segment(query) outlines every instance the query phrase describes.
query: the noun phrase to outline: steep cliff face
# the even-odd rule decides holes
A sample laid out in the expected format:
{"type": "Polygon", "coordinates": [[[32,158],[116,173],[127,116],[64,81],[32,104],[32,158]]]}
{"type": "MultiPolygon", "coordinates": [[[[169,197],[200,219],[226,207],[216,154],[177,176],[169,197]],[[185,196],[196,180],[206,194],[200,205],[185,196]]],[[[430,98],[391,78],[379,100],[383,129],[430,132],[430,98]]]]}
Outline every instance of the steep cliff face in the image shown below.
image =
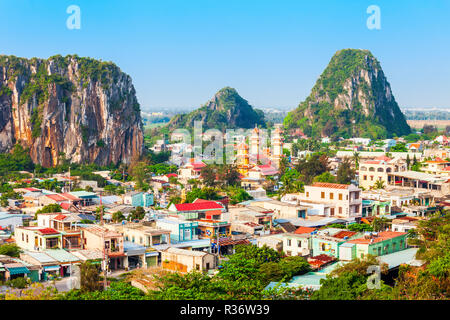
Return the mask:
{"type": "Polygon", "coordinates": [[[329,64],[316,83],[307,99],[300,104],[298,108],[288,114],[284,122],[288,128],[302,128],[307,135],[314,136],[354,137],[359,136],[375,138],[389,137],[394,134],[399,135],[408,134],[411,130],[396,102],[388,82],[377,59],[367,50],[345,49],[337,52],[332,58],[329,64]]]}
{"type": "Polygon", "coordinates": [[[261,110],[254,109],[247,101],[240,96],[234,88],[226,87],[217,92],[212,99],[200,108],[195,110],[190,113],[176,116],[170,121],[169,126],[171,129],[182,128],[193,128],[195,121],[201,121],[203,129],[218,129],[222,131],[227,129],[248,128],[253,128],[255,124],[265,127],[264,114],[261,110]]]}
{"type": "Polygon", "coordinates": [[[72,162],[81,163],[96,163],[102,165],[121,162],[129,163],[134,155],[140,155],[143,149],[143,136],[140,109],[130,77],[122,72],[115,64],[75,56],[55,56],[46,60],[37,58],[27,59],[10,56],[0,56],[0,152],[8,152],[17,142],[29,148],[32,160],[47,167],[58,164],[64,158],[72,162]]]}

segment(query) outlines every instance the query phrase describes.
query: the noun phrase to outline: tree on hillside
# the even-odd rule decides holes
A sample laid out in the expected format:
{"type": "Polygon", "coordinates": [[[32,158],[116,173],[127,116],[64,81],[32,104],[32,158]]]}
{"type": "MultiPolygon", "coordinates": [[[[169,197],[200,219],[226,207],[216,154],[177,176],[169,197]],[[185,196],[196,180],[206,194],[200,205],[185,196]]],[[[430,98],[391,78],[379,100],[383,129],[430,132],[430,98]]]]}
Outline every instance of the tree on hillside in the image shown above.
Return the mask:
{"type": "Polygon", "coordinates": [[[37,219],[37,215],[41,213],[52,213],[61,212],[62,210],[61,206],[58,204],[49,204],[36,211],[35,216],[34,218],[37,219]]]}
{"type": "Polygon", "coordinates": [[[346,157],[345,157],[343,161],[339,166],[337,173],[337,182],[341,184],[350,184],[352,180],[356,179],[355,178],[355,170],[352,168],[350,159],[346,157]]]}
{"type": "Polygon", "coordinates": [[[6,255],[12,257],[19,257],[20,255],[21,249],[15,243],[9,244],[7,243],[0,246],[0,255],[6,255]]]}
{"type": "Polygon", "coordinates": [[[142,206],[137,206],[136,209],[132,210],[130,213],[129,219],[130,221],[135,220],[142,220],[145,216],[145,211],[142,206]]]}
{"type": "Polygon", "coordinates": [[[296,170],[302,175],[302,181],[306,184],[311,184],[314,178],[315,177],[327,171],[328,171],[328,157],[325,155],[320,155],[316,153],[305,159],[300,160],[296,166],[296,170]]]}
{"type": "Polygon", "coordinates": [[[313,182],[323,182],[334,183],[336,182],[336,178],[329,172],[328,171],[323,173],[318,176],[316,176],[313,180],[313,182]]]}
{"type": "Polygon", "coordinates": [[[112,214],[112,220],[117,223],[122,221],[125,220],[125,217],[121,211],[117,211],[112,214]]]}
{"type": "Polygon", "coordinates": [[[216,172],[212,166],[209,165],[201,169],[200,175],[202,180],[203,180],[204,184],[210,187],[214,186],[216,183],[216,172]]]}
{"type": "Polygon", "coordinates": [[[131,170],[130,170],[136,183],[136,189],[142,190],[146,188],[145,184],[146,172],[147,166],[145,162],[138,162],[132,166],[131,170]]]}
{"type": "Polygon", "coordinates": [[[100,275],[98,267],[88,262],[84,262],[79,265],[80,271],[80,292],[90,292],[102,290],[102,286],[100,282],[100,275]]]}

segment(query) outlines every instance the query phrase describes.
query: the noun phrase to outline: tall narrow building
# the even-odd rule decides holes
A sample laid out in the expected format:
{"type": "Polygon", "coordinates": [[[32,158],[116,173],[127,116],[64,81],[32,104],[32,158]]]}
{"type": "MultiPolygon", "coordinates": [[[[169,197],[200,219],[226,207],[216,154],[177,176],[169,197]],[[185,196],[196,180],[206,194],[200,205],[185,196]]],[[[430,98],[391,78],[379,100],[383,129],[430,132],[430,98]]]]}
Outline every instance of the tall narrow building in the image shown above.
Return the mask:
{"type": "Polygon", "coordinates": [[[278,167],[279,167],[281,159],[283,156],[283,142],[282,131],[280,127],[281,126],[277,126],[273,132],[271,138],[273,149],[271,160],[278,167]]]}
{"type": "Polygon", "coordinates": [[[240,173],[244,176],[248,176],[248,172],[250,167],[249,160],[249,148],[247,144],[243,142],[237,146],[237,163],[236,161],[238,172],[240,173]]]}
{"type": "Polygon", "coordinates": [[[255,127],[252,131],[252,133],[250,137],[250,154],[254,155],[258,155],[260,150],[260,137],[259,135],[260,131],[257,127],[256,124],[255,127]]]}

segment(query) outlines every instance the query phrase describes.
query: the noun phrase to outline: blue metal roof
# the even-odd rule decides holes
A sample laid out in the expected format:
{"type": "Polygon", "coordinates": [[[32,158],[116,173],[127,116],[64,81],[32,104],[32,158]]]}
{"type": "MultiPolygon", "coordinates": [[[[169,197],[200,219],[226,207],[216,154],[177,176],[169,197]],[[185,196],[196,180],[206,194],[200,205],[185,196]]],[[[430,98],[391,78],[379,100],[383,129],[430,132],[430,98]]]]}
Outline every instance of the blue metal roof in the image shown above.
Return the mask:
{"type": "Polygon", "coordinates": [[[402,264],[408,264],[415,260],[415,256],[417,251],[418,251],[418,248],[411,248],[407,249],[377,257],[380,261],[385,263],[388,264],[390,270],[391,269],[399,266],[402,264]]]}

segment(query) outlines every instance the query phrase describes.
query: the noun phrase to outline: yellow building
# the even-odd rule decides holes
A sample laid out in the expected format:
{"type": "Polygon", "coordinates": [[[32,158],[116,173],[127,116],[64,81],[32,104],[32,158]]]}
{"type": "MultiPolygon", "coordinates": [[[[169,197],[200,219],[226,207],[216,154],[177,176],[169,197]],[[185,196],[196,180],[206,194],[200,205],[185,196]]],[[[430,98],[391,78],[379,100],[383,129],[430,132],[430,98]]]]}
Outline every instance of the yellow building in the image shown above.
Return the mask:
{"type": "Polygon", "coordinates": [[[237,146],[237,160],[236,165],[237,163],[238,172],[244,176],[248,176],[248,172],[250,168],[249,159],[249,148],[247,144],[243,143],[242,143],[237,146]]]}

